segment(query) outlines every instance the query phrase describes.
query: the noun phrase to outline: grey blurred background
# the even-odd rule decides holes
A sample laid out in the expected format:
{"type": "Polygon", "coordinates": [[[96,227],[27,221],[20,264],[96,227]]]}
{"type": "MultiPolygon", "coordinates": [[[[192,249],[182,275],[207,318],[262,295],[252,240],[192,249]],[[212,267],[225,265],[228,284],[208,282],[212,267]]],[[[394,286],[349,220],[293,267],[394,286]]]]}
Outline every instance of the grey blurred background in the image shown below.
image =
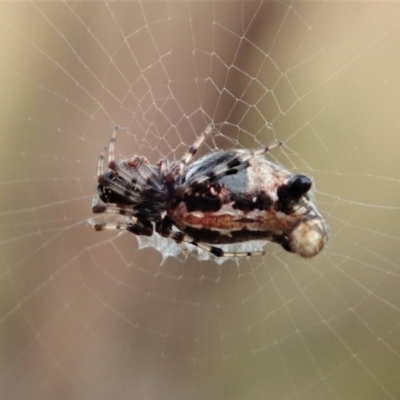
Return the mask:
{"type": "Polygon", "coordinates": [[[142,2],[0,3],[1,126],[0,353],[0,397],[14,399],[50,398],[221,399],[392,399],[400,398],[400,270],[399,222],[400,65],[400,4],[395,2],[142,2]],[[117,148],[118,158],[141,153],[154,163],[162,156],[178,159],[212,119],[221,129],[204,147],[201,154],[217,147],[259,147],[279,138],[285,145],[270,156],[273,161],[314,177],[318,206],[331,227],[329,246],[313,260],[302,260],[269,243],[266,256],[222,264],[179,256],[166,258],[155,247],[140,248],[136,237],[126,233],[94,233],[86,224],[96,184],[96,162],[101,147],[108,141],[115,123],[121,127],[117,148]]]}

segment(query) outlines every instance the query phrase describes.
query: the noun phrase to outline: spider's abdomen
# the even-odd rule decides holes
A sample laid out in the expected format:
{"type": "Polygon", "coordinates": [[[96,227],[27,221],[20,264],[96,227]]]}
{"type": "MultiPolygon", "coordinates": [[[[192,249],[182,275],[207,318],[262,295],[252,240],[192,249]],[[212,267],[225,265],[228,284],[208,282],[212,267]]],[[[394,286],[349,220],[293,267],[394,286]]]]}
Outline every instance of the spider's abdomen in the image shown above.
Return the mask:
{"type": "MultiPolygon", "coordinates": [[[[250,159],[247,167],[235,173],[204,184],[193,184],[193,191],[184,194],[181,199],[167,210],[168,215],[180,230],[198,241],[213,244],[226,244],[261,239],[266,239],[280,244],[284,249],[298,254],[303,257],[312,257],[321,251],[327,240],[327,226],[308,193],[312,184],[310,178],[304,175],[293,174],[259,156],[250,159]]],[[[210,165],[221,165],[221,158],[232,158],[235,152],[217,152],[199,160],[190,167],[186,176],[189,181],[196,182],[197,178],[203,174],[210,174],[210,165]]]]}

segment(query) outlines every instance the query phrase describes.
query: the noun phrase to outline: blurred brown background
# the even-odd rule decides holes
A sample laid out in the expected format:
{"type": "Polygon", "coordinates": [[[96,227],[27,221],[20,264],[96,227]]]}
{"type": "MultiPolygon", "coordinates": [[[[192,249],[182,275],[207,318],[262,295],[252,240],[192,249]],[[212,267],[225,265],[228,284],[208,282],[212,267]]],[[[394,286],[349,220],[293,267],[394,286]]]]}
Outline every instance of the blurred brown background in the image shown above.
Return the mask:
{"type": "Polygon", "coordinates": [[[399,230],[400,54],[399,2],[148,2],[0,3],[1,89],[1,162],[0,398],[271,399],[391,399],[400,397],[400,271],[399,230]],[[219,147],[257,147],[278,139],[285,143],[270,159],[315,178],[317,204],[331,226],[330,242],[324,252],[312,260],[302,260],[270,244],[265,257],[217,265],[212,261],[168,257],[162,264],[162,254],[153,247],[138,250],[138,239],[126,233],[94,233],[86,224],[95,187],[95,170],[99,150],[108,141],[114,124],[121,126],[116,155],[144,154],[155,164],[161,156],[178,159],[211,120],[221,124],[219,133],[209,140],[203,151],[219,147]]]}

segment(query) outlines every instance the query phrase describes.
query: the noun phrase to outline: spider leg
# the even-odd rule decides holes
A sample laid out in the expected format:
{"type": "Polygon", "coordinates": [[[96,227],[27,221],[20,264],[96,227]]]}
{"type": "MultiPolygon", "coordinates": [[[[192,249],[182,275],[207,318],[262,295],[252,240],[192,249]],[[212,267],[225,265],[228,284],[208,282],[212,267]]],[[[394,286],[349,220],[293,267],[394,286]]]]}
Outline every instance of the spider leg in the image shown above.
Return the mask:
{"type": "Polygon", "coordinates": [[[98,159],[97,168],[97,176],[103,175],[104,171],[104,167],[103,169],[104,163],[105,155],[107,151],[107,146],[104,146],[102,150],[99,155],[98,159]]]}
{"type": "Polygon", "coordinates": [[[134,188],[138,185],[135,185],[136,181],[132,176],[119,167],[118,163],[114,161],[115,154],[114,149],[116,140],[116,136],[118,132],[118,126],[115,126],[114,130],[109,143],[109,146],[104,146],[99,156],[97,166],[97,170],[98,182],[112,187],[116,186],[112,180],[105,176],[104,171],[104,160],[108,151],[108,167],[115,172],[125,178],[125,180],[134,182],[133,183],[134,188]]]}
{"type": "Polygon", "coordinates": [[[120,164],[113,160],[110,161],[108,167],[113,171],[126,182],[126,187],[135,189],[140,192],[145,186],[149,184],[161,189],[162,185],[160,181],[154,171],[148,166],[148,162],[142,157],[136,157],[129,161],[129,169],[122,168],[120,164]]]}
{"type": "Polygon", "coordinates": [[[144,157],[136,157],[133,161],[133,166],[135,170],[137,170],[142,180],[141,184],[143,188],[144,186],[149,185],[154,186],[161,190],[163,186],[161,180],[155,170],[150,167],[148,160],[144,157]]]}
{"type": "MultiPolygon", "coordinates": [[[[141,187],[145,182],[144,178],[141,181],[142,175],[138,173],[134,175],[121,168],[119,164],[115,160],[115,146],[117,135],[119,130],[118,126],[115,126],[109,143],[108,150],[108,167],[126,180],[126,181],[131,183],[135,187],[141,187]]],[[[145,179],[149,175],[154,175],[153,171],[147,166],[148,161],[143,158],[135,157],[131,162],[135,163],[134,170],[139,170],[139,166],[146,170],[147,174],[145,175],[145,179]]],[[[99,173],[98,176],[102,175],[102,170],[97,169],[99,173]]],[[[103,158],[104,160],[106,150],[103,149],[103,158]]]]}
{"type": "MultiPolygon", "coordinates": [[[[127,185],[117,181],[110,179],[107,174],[103,174],[98,177],[98,181],[105,191],[110,190],[113,195],[118,195],[124,197],[132,203],[136,203],[139,201],[140,197],[139,193],[131,189],[135,188],[141,189],[141,186],[137,185],[131,185],[131,187],[127,186],[127,185]]],[[[113,201],[106,201],[107,203],[113,201]]]]}
{"type": "Polygon", "coordinates": [[[136,218],[136,215],[132,209],[104,203],[101,200],[98,195],[93,198],[92,205],[92,212],[95,214],[104,213],[115,214],[132,217],[136,218]]]}
{"type": "MultiPolygon", "coordinates": [[[[131,170],[129,172],[120,167],[119,163],[115,162],[115,147],[116,139],[119,129],[116,125],[111,137],[108,148],[108,167],[122,177],[136,188],[140,189],[147,183],[153,184],[159,188],[162,188],[161,182],[157,179],[153,170],[149,167],[149,163],[145,157],[134,157],[129,163],[133,170],[137,172],[134,176],[131,170]]],[[[98,168],[98,177],[103,173],[102,168],[98,168]]],[[[103,160],[107,149],[103,149],[102,154],[102,160],[103,160]]]]}
{"type": "Polygon", "coordinates": [[[174,240],[179,246],[184,242],[200,248],[212,254],[217,257],[244,257],[256,255],[263,255],[266,253],[263,251],[249,252],[224,252],[221,248],[213,246],[203,243],[199,242],[187,235],[180,231],[173,231],[172,228],[173,223],[171,219],[167,216],[165,216],[164,219],[156,223],[156,232],[162,236],[174,240]]]}
{"type": "Polygon", "coordinates": [[[160,176],[165,177],[167,176],[169,168],[169,165],[168,160],[164,159],[162,159],[158,162],[157,166],[159,169],[160,176]]]}
{"type": "Polygon", "coordinates": [[[108,148],[108,163],[110,164],[115,158],[115,149],[116,137],[119,129],[118,126],[115,126],[111,137],[110,140],[108,148]]]}
{"type": "Polygon", "coordinates": [[[200,147],[201,145],[214,128],[214,124],[210,123],[202,134],[193,144],[187,151],[180,162],[179,167],[180,170],[184,170],[182,169],[189,163],[192,158],[196,153],[200,147]]]}
{"type": "Polygon", "coordinates": [[[88,224],[93,227],[96,231],[111,230],[125,230],[132,233],[136,235],[152,236],[154,230],[151,222],[144,220],[138,220],[132,224],[131,222],[125,223],[98,221],[92,219],[88,219],[88,224]]]}
{"type": "Polygon", "coordinates": [[[204,141],[210,134],[214,128],[214,124],[210,123],[206,128],[200,137],[191,145],[182,158],[180,162],[173,167],[171,171],[167,176],[167,180],[172,180],[176,175],[181,176],[185,167],[190,161],[197,152],[201,145],[204,141]]]}
{"type": "Polygon", "coordinates": [[[270,145],[257,150],[240,153],[236,153],[234,157],[228,161],[218,166],[207,174],[198,177],[186,183],[186,185],[181,189],[183,193],[190,193],[196,185],[198,185],[208,181],[212,182],[217,180],[227,175],[235,174],[249,166],[249,160],[254,157],[264,154],[269,151],[282,145],[282,142],[278,141],[273,143],[270,145]]]}

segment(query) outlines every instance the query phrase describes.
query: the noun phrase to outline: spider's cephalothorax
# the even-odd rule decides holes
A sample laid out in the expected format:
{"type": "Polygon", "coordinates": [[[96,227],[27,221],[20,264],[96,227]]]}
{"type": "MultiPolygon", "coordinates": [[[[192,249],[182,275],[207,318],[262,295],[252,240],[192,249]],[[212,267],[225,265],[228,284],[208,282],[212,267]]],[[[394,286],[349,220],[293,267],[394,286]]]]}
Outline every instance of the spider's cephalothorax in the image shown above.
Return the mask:
{"type": "Polygon", "coordinates": [[[255,151],[239,150],[215,151],[190,164],[191,160],[204,140],[215,128],[211,123],[180,161],[170,165],[164,158],[155,165],[150,165],[145,157],[138,156],[118,162],[113,159],[117,128],[113,132],[108,150],[108,171],[104,172],[103,167],[107,147],[103,148],[98,161],[98,194],[93,201],[92,212],[97,213],[113,213],[125,216],[125,222],[89,222],[96,230],[121,229],[139,235],[151,236],[155,227],[156,232],[179,243],[186,242],[208,251],[217,256],[239,256],[262,255],[264,251],[250,252],[225,252],[214,244],[227,244],[260,239],[266,239],[279,244],[286,250],[304,257],[312,257],[320,252],[326,243],[328,227],[317,209],[309,192],[312,185],[311,179],[305,175],[293,174],[265,159],[262,155],[282,143],[278,142],[255,151]]]}

